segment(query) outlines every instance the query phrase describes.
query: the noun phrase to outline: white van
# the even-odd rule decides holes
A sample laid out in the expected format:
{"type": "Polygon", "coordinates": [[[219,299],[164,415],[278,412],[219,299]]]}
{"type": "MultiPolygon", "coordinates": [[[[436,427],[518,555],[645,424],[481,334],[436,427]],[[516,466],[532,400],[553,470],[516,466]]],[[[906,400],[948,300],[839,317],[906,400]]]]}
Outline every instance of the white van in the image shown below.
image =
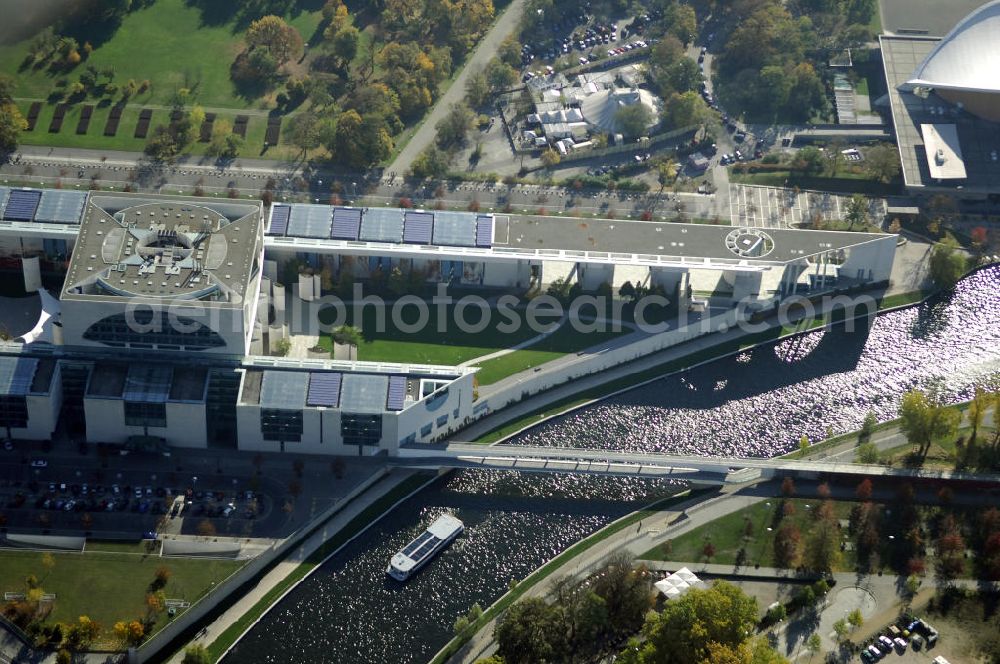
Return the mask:
{"type": "Polygon", "coordinates": [[[933,661],[933,664],[950,664],[950,663],[945,657],[941,656],[937,656],[933,661]]]}

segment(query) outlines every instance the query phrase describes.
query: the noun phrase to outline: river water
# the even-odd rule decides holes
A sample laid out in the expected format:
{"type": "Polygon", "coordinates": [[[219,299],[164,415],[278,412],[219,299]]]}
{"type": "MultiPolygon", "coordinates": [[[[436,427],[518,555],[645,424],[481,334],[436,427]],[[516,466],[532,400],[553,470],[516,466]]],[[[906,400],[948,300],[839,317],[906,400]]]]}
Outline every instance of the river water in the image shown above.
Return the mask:
{"type": "MultiPolygon", "coordinates": [[[[425,661],[450,639],[452,622],[476,601],[485,607],[505,592],[511,578],[521,578],[566,547],[614,519],[678,488],[663,481],[534,475],[494,471],[462,471],[441,480],[394,510],[282,600],[240,643],[224,661],[228,664],[284,663],[337,664],[425,661]],[[387,560],[444,509],[453,512],[466,523],[467,533],[405,586],[385,579],[387,560]]],[[[795,446],[804,433],[814,440],[835,433],[857,429],[870,409],[882,420],[894,417],[901,394],[915,386],[932,386],[951,402],[968,398],[974,386],[1000,371],[1000,266],[968,276],[951,294],[921,306],[882,315],[852,331],[840,329],[809,333],[665,378],[536,427],[510,442],[520,444],[772,457],[795,446]]]]}
{"type": "Polygon", "coordinates": [[[576,541],[614,520],[658,498],[674,494],[681,486],[664,480],[532,475],[503,471],[460,471],[443,478],[392,511],[298,586],[265,616],[223,661],[227,664],[263,663],[282,664],[424,663],[451,638],[453,622],[477,601],[485,608],[507,591],[510,579],[520,579],[576,541]],[[389,559],[445,509],[464,521],[466,532],[405,585],[386,578],[385,569],[389,559]]]}
{"type": "Polygon", "coordinates": [[[968,400],[975,386],[1000,372],[1000,266],[975,273],[961,282],[953,293],[922,305],[877,316],[869,325],[859,321],[853,330],[821,330],[764,346],[649,383],[608,400],[549,421],[509,441],[515,444],[712,455],[770,457],[796,448],[803,433],[813,441],[859,428],[867,412],[874,411],[880,421],[896,418],[901,394],[915,387],[934,388],[949,402],[968,400]]]}

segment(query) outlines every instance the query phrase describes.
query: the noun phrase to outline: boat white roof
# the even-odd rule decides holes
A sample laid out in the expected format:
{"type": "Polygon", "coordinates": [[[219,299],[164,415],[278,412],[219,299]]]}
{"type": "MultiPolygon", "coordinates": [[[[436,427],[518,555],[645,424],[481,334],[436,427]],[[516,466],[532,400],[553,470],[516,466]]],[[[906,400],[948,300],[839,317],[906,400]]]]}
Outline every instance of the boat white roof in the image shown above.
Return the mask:
{"type": "Polygon", "coordinates": [[[1000,78],[997,74],[1000,69],[1000,0],[993,0],[970,13],[951,30],[918,67],[908,85],[934,88],[983,92],[1000,92],[1000,78]]]}
{"type": "Polygon", "coordinates": [[[957,131],[956,124],[920,124],[930,174],[932,178],[939,180],[965,179],[967,175],[957,131]]]}
{"type": "Polygon", "coordinates": [[[455,517],[449,514],[443,514],[435,520],[427,530],[440,539],[446,539],[454,534],[454,531],[463,526],[462,522],[455,517]]]}

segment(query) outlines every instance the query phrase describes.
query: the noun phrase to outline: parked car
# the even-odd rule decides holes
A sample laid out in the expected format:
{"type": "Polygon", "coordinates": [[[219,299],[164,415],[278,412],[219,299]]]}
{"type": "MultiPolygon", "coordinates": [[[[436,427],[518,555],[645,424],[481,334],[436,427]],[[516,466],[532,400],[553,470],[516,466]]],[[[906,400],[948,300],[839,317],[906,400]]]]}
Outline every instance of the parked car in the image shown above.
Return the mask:
{"type": "Polygon", "coordinates": [[[36,459],[31,461],[30,465],[34,468],[43,468],[47,467],[48,463],[46,460],[40,459],[36,459]]]}

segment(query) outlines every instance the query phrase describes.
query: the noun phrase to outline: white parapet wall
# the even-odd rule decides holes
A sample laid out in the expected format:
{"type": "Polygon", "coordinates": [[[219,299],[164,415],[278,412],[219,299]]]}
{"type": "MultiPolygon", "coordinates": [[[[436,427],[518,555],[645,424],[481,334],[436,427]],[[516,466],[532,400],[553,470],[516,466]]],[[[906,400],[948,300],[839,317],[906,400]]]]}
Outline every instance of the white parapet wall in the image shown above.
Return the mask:
{"type": "Polygon", "coordinates": [[[476,404],[476,415],[481,416],[496,411],[530,396],[578,378],[603,371],[702,336],[726,331],[737,323],[738,315],[737,310],[729,310],[680,329],[674,329],[650,336],[631,344],[593,355],[580,355],[578,361],[557,369],[539,372],[501,389],[487,398],[488,407],[476,404]]]}

